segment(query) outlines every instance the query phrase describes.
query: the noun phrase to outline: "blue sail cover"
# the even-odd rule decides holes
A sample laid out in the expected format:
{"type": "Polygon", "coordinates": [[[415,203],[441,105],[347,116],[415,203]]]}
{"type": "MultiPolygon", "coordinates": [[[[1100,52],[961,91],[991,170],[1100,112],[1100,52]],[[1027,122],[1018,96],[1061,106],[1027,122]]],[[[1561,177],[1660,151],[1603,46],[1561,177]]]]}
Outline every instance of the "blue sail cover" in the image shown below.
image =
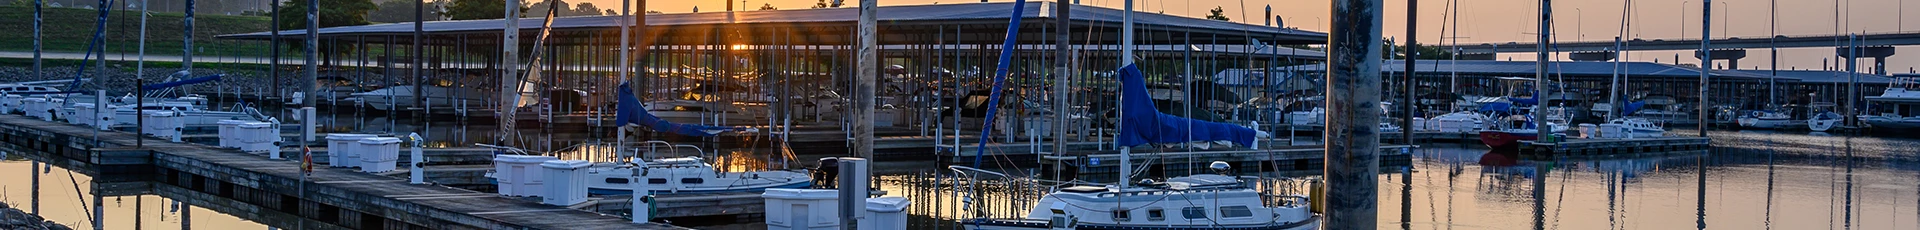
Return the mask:
{"type": "Polygon", "coordinates": [[[1487,113],[1503,113],[1511,111],[1512,104],[1504,102],[1491,102],[1481,104],[1478,112],[1487,113]]]}
{"type": "Polygon", "coordinates": [[[223,75],[216,74],[208,76],[196,78],[186,79],[178,81],[154,84],[142,86],[142,90],[155,90],[186,85],[220,80],[223,75]]]}
{"type": "Polygon", "coordinates": [[[741,128],[697,125],[693,124],[677,124],[659,118],[646,111],[632,92],[627,83],[622,83],[619,88],[615,125],[636,124],[646,126],[658,130],[681,135],[705,137],[714,136],[718,133],[711,133],[707,131],[723,131],[744,130],[741,128]]]}
{"type": "Polygon", "coordinates": [[[1645,101],[1634,101],[1636,102],[1631,102],[1625,105],[1622,111],[1621,115],[1633,114],[1644,107],[1646,103],[1645,101]]]}
{"type": "Polygon", "coordinates": [[[1121,146],[1134,146],[1152,143],[1180,143],[1202,141],[1217,141],[1224,140],[1245,146],[1252,146],[1257,132],[1252,129],[1232,124],[1203,121],[1161,113],[1157,111],[1144,86],[1144,74],[1134,65],[1130,64],[1119,69],[1119,75],[1122,86],[1121,108],[1122,112],[1120,133],[1117,142],[1121,146]]]}

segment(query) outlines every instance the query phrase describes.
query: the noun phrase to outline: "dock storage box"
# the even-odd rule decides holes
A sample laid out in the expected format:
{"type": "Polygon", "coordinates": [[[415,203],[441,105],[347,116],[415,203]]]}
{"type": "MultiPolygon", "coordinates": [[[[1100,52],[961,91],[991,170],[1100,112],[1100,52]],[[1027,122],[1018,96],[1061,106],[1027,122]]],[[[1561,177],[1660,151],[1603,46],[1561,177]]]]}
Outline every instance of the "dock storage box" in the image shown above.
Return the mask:
{"type": "MultiPolygon", "coordinates": [[[[218,128],[218,146],[223,148],[238,147],[242,144],[241,138],[245,138],[238,128],[239,125],[247,123],[247,121],[235,120],[221,120],[217,122],[218,128]]],[[[81,111],[78,107],[75,111],[81,111]]]]}
{"type": "Polygon", "coordinates": [[[543,203],[551,205],[566,206],[585,202],[587,197],[587,177],[585,169],[591,166],[591,162],[580,160],[550,160],[540,164],[544,170],[545,184],[543,189],[545,193],[541,195],[543,203]]]}
{"type": "Polygon", "coordinates": [[[357,154],[360,151],[356,150],[357,142],[363,139],[377,137],[376,135],[366,134],[331,133],[325,135],[328,142],[327,156],[329,167],[359,167],[360,160],[357,154]]]}
{"type": "Polygon", "coordinates": [[[770,230],[827,230],[840,229],[841,224],[838,215],[837,190],[815,189],[766,189],[762,196],[765,200],[765,223],[770,230]]]}
{"type": "Polygon", "coordinates": [[[493,159],[495,168],[492,174],[498,186],[499,195],[510,196],[536,196],[541,192],[540,187],[544,178],[540,177],[540,164],[550,160],[558,160],[554,157],[544,156],[500,154],[493,159]]]}
{"type": "Polygon", "coordinates": [[[361,157],[359,165],[363,172],[375,173],[393,171],[397,166],[400,139],[391,137],[372,137],[359,140],[355,149],[359,153],[355,154],[361,157]]]}
{"type": "Polygon", "coordinates": [[[907,214],[903,212],[912,202],[904,197],[879,197],[866,199],[865,205],[866,219],[858,223],[858,229],[906,229],[906,223],[907,214]]]}
{"type": "Polygon", "coordinates": [[[236,125],[234,129],[235,135],[234,144],[244,152],[255,153],[268,153],[279,148],[275,142],[279,141],[279,137],[273,124],[264,122],[243,122],[242,124],[236,125]]]}
{"type": "Polygon", "coordinates": [[[20,112],[22,109],[22,100],[26,98],[21,95],[7,95],[0,98],[0,113],[12,114],[13,113],[20,112]]]}
{"type": "Polygon", "coordinates": [[[42,119],[47,119],[51,117],[47,110],[49,103],[48,99],[44,98],[26,98],[21,100],[22,107],[21,109],[27,116],[42,119]]]}
{"type": "Polygon", "coordinates": [[[75,103],[70,106],[66,113],[61,116],[66,120],[68,124],[77,125],[90,125],[93,120],[92,117],[95,104],[91,103],[75,103]]]}
{"type": "Polygon", "coordinates": [[[182,128],[183,120],[179,113],[171,111],[146,111],[142,115],[145,124],[141,127],[142,133],[165,139],[171,139],[178,136],[182,128]]]}

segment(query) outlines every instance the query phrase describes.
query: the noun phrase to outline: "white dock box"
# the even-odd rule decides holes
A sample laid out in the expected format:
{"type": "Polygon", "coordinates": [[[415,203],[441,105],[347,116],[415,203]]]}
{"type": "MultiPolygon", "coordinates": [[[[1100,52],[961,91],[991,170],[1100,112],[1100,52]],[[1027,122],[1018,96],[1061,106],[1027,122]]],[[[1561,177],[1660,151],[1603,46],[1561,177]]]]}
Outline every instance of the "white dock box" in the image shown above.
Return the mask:
{"type": "Polygon", "coordinates": [[[154,111],[146,111],[142,115],[144,122],[141,128],[142,133],[161,138],[170,139],[179,135],[183,120],[179,113],[171,111],[156,110],[154,111]]]}
{"type": "Polygon", "coordinates": [[[264,122],[242,122],[242,124],[235,125],[234,131],[236,136],[232,143],[243,151],[251,153],[268,153],[279,148],[275,143],[279,137],[273,128],[273,124],[264,122]]]}
{"type": "Polygon", "coordinates": [[[540,187],[545,178],[541,178],[539,164],[549,160],[556,160],[558,158],[547,156],[517,155],[503,154],[493,158],[495,169],[493,176],[496,180],[499,194],[507,196],[536,196],[541,192],[540,187]]]}
{"type": "Polygon", "coordinates": [[[329,167],[359,167],[360,160],[357,155],[359,152],[356,148],[360,140],[368,138],[377,137],[376,135],[368,134],[330,133],[325,135],[328,142],[327,156],[329,167]]]}
{"type": "Polygon", "coordinates": [[[776,189],[766,189],[762,196],[765,200],[765,223],[770,230],[825,230],[840,229],[841,224],[838,215],[838,190],[814,189],[776,189]]]}
{"type": "Polygon", "coordinates": [[[93,114],[92,110],[94,109],[95,104],[91,103],[74,103],[68,107],[67,113],[63,114],[63,116],[66,120],[68,124],[77,125],[90,125],[93,120],[93,114]]]}
{"type": "MultiPolygon", "coordinates": [[[[241,140],[245,137],[238,128],[239,125],[247,123],[247,121],[235,120],[221,120],[217,122],[218,128],[218,147],[238,147],[243,144],[241,140]]],[[[82,110],[76,109],[77,112],[82,110]]]]}
{"type": "Polygon", "coordinates": [[[375,173],[392,171],[396,169],[398,157],[400,139],[391,137],[372,137],[359,140],[355,149],[360,153],[355,154],[361,157],[359,165],[363,172],[375,173]]]}
{"type": "Polygon", "coordinates": [[[907,207],[911,205],[911,201],[904,197],[879,197],[866,199],[864,210],[866,212],[866,219],[858,223],[860,229],[906,229],[907,214],[903,212],[907,207]]]}
{"type": "Polygon", "coordinates": [[[0,113],[8,113],[8,114],[20,111],[22,110],[22,100],[26,98],[21,95],[7,95],[0,98],[0,113]]]}
{"type": "Polygon", "coordinates": [[[50,115],[47,110],[49,103],[48,99],[44,98],[26,98],[21,100],[22,107],[21,109],[27,116],[36,118],[45,119],[50,118],[50,115]]]}
{"type": "Polygon", "coordinates": [[[580,160],[550,160],[540,164],[544,170],[545,184],[543,188],[545,193],[541,195],[543,204],[566,206],[585,202],[587,197],[587,177],[585,169],[591,166],[591,162],[580,160]]]}

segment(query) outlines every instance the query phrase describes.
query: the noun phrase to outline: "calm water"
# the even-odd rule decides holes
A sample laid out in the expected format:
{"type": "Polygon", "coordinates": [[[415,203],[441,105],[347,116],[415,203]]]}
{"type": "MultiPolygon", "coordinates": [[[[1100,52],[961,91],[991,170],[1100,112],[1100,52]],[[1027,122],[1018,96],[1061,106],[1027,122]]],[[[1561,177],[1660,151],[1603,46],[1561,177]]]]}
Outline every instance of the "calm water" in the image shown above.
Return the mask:
{"type": "MultiPolygon", "coordinates": [[[[1412,170],[1399,170],[1379,176],[1379,218],[1382,229],[1676,229],[1712,228],[1717,229],[1920,229],[1920,153],[1920,139],[1849,137],[1747,131],[1743,132],[1714,132],[1716,148],[1702,152],[1657,154],[1634,158],[1551,161],[1518,160],[1468,144],[1435,143],[1415,152],[1412,170]]],[[[21,209],[39,201],[42,216],[81,229],[91,228],[92,178],[57,168],[32,173],[27,159],[12,155],[0,164],[0,199],[21,209]],[[39,197],[32,196],[31,173],[40,175],[39,197]]],[[[251,214],[232,215],[189,205],[174,206],[176,199],[188,199],[176,194],[147,192],[140,195],[102,197],[107,229],[178,229],[184,222],[201,229],[268,229],[258,222],[284,223],[288,217],[251,214]]],[[[911,210],[914,229],[952,228],[954,219],[971,216],[958,211],[951,186],[938,186],[915,172],[933,172],[941,166],[931,162],[883,162],[875,164],[883,190],[918,198],[911,210]]],[[[1018,215],[1027,209],[1014,199],[1036,193],[1016,194],[1017,189],[991,188],[981,193],[1003,199],[981,199],[1003,207],[981,209],[999,215],[1018,215]]],[[[768,164],[765,150],[721,150],[734,159],[760,159],[727,164],[750,169],[768,164]]],[[[725,229],[764,229],[754,223],[695,227],[725,229]]],[[[1006,171],[1031,169],[1011,165],[1006,171]]],[[[811,159],[819,156],[802,155],[799,159],[811,159]]]]}

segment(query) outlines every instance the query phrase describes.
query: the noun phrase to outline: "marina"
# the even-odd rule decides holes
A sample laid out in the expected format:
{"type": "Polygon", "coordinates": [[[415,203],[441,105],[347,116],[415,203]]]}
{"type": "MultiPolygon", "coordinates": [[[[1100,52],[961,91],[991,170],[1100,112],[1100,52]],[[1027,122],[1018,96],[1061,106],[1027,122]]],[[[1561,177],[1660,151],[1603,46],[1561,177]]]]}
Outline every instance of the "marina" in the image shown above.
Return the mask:
{"type": "Polygon", "coordinates": [[[1648,7],[1635,0],[1574,2],[1500,0],[1496,3],[1336,0],[1330,5],[1199,0],[1170,8],[1163,3],[1052,1],[919,2],[841,1],[688,2],[507,0],[503,1],[276,1],[250,2],[30,0],[0,7],[1,30],[33,31],[0,36],[1,171],[0,210],[0,229],[1010,229],[1269,230],[1423,228],[1516,229],[1820,228],[1906,229],[1920,225],[1920,170],[1912,147],[1920,146],[1920,76],[1897,50],[1920,45],[1920,34],[1904,30],[1904,18],[1852,20],[1857,15],[1903,14],[1905,7],[1861,13],[1835,1],[1829,18],[1745,2],[1648,7]],[[1805,22],[1781,33],[1776,16],[1805,22]],[[1586,30],[1581,19],[1601,19],[1601,30],[1586,30]]]}

